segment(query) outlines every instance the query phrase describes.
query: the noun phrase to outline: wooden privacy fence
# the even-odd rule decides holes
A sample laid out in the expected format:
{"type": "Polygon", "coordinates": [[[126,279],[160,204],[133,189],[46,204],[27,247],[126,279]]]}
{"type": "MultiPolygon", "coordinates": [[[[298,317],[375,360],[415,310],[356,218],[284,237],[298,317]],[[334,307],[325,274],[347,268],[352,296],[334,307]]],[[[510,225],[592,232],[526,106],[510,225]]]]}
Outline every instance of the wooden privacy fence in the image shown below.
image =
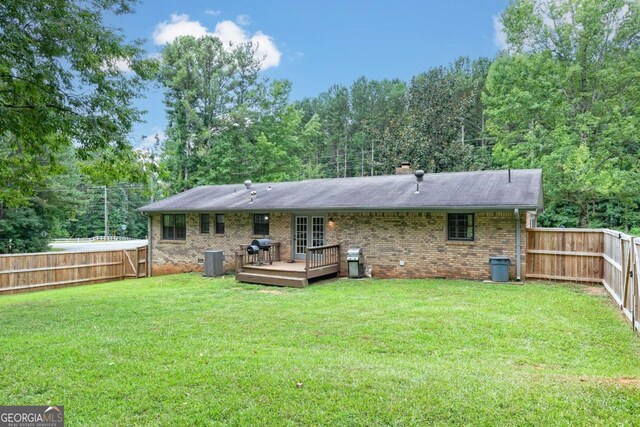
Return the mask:
{"type": "Polygon", "coordinates": [[[129,277],[138,278],[148,276],[147,256],[147,246],[124,250],[115,250],[88,252],[69,252],[4,255],[0,256],[0,294],[81,284],[87,284],[124,279],[129,277]]]}
{"type": "Polygon", "coordinates": [[[531,228],[527,230],[526,265],[526,277],[542,279],[593,283],[602,284],[630,321],[635,329],[640,329],[640,323],[637,319],[640,306],[640,239],[618,232],[606,229],[531,228]]]}

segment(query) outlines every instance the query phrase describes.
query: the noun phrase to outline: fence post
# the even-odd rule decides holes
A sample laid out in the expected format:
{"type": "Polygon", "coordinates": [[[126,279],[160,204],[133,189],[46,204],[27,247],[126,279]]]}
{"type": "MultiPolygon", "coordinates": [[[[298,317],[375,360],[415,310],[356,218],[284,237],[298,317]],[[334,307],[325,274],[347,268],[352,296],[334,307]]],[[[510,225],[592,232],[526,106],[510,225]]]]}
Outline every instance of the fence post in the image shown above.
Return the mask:
{"type": "Polygon", "coordinates": [[[136,248],[135,253],[136,253],[135,262],[135,272],[136,278],[139,278],[140,263],[139,261],[140,257],[139,256],[139,252],[140,248],[136,248]]]}
{"type": "Polygon", "coordinates": [[[637,251],[636,250],[636,238],[631,236],[630,243],[630,259],[632,264],[630,272],[631,288],[631,318],[632,326],[633,330],[636,330],[636,318],[635,318],[637,303],[637,292],[636,286],[638,279],[637,251]]]}

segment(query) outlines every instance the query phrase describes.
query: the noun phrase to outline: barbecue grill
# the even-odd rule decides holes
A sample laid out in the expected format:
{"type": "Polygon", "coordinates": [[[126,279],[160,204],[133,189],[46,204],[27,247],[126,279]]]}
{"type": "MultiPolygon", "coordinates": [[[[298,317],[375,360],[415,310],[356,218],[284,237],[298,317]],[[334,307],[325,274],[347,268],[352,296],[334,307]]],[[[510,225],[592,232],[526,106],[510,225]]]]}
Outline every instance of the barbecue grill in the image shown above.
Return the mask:
{"type": "Polygon", "coordinates": [[[353,278],[359,278],[364,276],[364,257],[362,248],[355,247],[348,249],[347,257],[348,271],[348,277],[353,278]]]}
{"type": "Polygon", "coordinates": [[[247,253],[250,255],[257,255],[257,262],[259,266],[266,262],[265,258],[265,254],[267,254],[269,264],[271,265],[273,261],[272,260],[270,249],[272,245],[271,239],[265,238],[259,239],[254,239],[251,243],[247,248],[247,253]]]}

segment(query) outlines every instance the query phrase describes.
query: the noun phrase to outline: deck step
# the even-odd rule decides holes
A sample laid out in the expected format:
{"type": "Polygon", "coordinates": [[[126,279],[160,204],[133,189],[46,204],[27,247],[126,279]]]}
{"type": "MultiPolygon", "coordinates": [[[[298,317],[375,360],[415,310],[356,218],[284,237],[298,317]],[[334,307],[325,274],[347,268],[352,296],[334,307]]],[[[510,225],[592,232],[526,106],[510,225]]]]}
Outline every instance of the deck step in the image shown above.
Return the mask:
{"type": "Polygon", "coordinates": [[[308,283],[306,278],[293,277],[289,276],[271,275],[242,272],[236,274],[236,280],[249,283],[283,286],[301,288],[305,287],[308,283]]]}
{"type": "Polygon", "coordinates": [[[241,270],[246,273],[256,274],[261,275],[272,275],[288,277],[306,278],[306,272],[303,270],[288,270],[284,268],[264,267],[260,266],[244,265],[241,270]]]}

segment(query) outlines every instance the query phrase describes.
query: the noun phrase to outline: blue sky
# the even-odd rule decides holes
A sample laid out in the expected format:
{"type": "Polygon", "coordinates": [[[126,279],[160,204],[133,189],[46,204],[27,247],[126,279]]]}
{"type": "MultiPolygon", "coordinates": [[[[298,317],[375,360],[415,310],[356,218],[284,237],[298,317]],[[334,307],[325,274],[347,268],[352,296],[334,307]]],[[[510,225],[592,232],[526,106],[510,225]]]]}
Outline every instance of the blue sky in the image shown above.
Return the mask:
{"type": "MultiPolygon", "coordinates": [[[[372,79],[395,78],[407,79],[434,66],[450,64],[457,57],[465,55],[474,58],[482,56],[494,57],[501,43],[494,27],[495,17],[508,6],[509,0],[471,0],[321,1],[248,1],[198,1],[194,0],[168,1],[142,0],[133,15],[107,17],[106,21],[109,26],[120,28],[127,39],[145,39],[148,54],[158,53],[165,42],[180,34],[200,35],[212,33],[232,41],[257,40],[267,58],[262,73],[267,78],[289,79],[293,86],[291,96],[293,100],[317,95],[333,84],[349,84],[362,75],[372,79]]],[[[134,145],[146,145],[143,138],[162,131],[166,124],[161,88],[150,87],[145,97],[137,104],[148,112],[144,123],[136,126],[132,135],[134,145]]]]}

